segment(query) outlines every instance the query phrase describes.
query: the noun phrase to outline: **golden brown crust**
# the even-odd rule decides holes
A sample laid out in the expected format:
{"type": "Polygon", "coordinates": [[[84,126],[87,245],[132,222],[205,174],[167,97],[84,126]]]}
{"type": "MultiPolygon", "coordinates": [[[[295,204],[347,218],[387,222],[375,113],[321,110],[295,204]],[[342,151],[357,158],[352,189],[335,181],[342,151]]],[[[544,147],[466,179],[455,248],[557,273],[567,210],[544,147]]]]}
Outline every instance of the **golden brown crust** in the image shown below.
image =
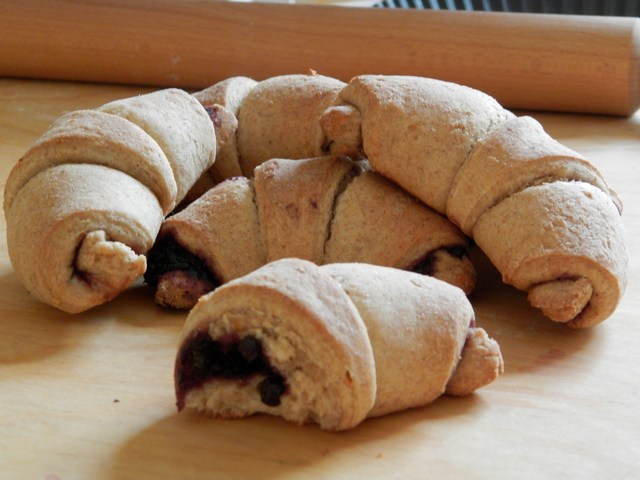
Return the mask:
{"type": "Polygon", "coordinates": [[[274,77],[261,81],[251,90],[242,103],[238,115],[238,147],[242,171],[247,176],[252,176],[254,168],[267,160],[274,158],[301,159],[323,155],[324,135],[318,122],[319,116],[334,100],[344,83],[332,78],[316,74],[292,74],[274,77]]]}

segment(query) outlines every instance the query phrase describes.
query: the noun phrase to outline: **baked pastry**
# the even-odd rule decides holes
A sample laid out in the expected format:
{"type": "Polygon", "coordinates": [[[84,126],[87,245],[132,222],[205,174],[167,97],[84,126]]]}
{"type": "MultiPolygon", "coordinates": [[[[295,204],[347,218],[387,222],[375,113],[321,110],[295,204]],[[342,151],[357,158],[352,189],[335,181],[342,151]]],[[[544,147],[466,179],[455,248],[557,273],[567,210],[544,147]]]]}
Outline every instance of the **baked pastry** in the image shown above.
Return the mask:
{"type": "Polygon", "coordinates": [[[69,313],[78,313],[110,300],[131,285],[146,269],[146,253],[153,244],[165,214],[169,213],[214,158],[215,142],[212,123],[202,106],[190,95],[180,90],[170,89],[112,103],[95,110],[83,110],[69,113],[56,120],[15,165],[8,178],[4,193],[8,251],[15,271],[27,289],[37,298],[69,313]]]}
{"type": "Polygon", "coordinates": [[[337,95],[345,84],[338,80],[311,72],[307,74],[294,74],[271,77],[256,84],[248,93],[242,102],[238,114],[237,144],[243,175],[251,177],[256,166],[271,158],[302,159],[323,155],[324,136],[317,119],[323,111],[334,102],[337,95]]]}
{"type": "Polygon", "coordinates": [[[262,237],[267,251],[267,261],[290,257],[302,258],[318,264],[323,263],[325,243],[331,235],[331,222],[334,211],[334,203],[357,172],[358,166],[345,157],[329,156],[293,161],[294,160],[273,159],[258,166],[254,172],[254,186],[256,193],[262,237]]]}
{"type": "Polygon", "coordinates": [[[317,264],[341,262],[363,262],[416,271],[445,280],[469,293],[475,285],[476,273],[467,254],[468,240],[453,224],[379,175],[368,170],[366,164],[337,155],[297,160],[272,159],[256,167],[253,179],[239,178],[229,179],[217,185],[181,212],[166,219],[161,228],[159,240],[149,253],[147,282],[156,288],[156,302],[174,308],[190,308],[205,291],[251,271],[270,261],[290,257],[305,259],[317,264]]]}
{"type": "Polygon", "coordinates": [[[536,121],[528,117],[516,117],[487,95],[460,85],[419,77],[366,75],[354,78],[339,94],[335,105],[327,109],[320,119],[326,138],[327,151],[367,157],[373,170],[387,177],[448,218],[473,238],[502,274],[506,282],[528,292],[530,302],[553,320],[575,327],[587,327],[601,322],[612,314],[625,289],[628,252],[626,236],[620,215],[621,203],[597,169],[584,158],[551,138],[536,121]]]}
{"type": "Polygon", "coordinates": [[[372,171],[365,171],[352,180],[336,201],[331,222],[331,232],[326,242],[323,263],[336,263],[355,262],[394,267],[436,277],[460,288],[468,295],[474,288],[478,277],[468,255],[468,243],[456,226],[384,177],[372,171]]]}
{"type": "Polygon", "coordinates": [[[160,305],[181,309],[191,308],[201,296],[223,283],[251,272],[266,263],[266,254],[261,238],[252,182],[244,177],[234,177],[220,183],[181,211],[165,219],[155,244],[148,254],[148,268],[145,274],[145,281],[155,289],[155,300],[160,305]]]}
{"type": "Polygon", "coordinates": [[[193,95],[205,108],[214,123],[217,150],[215,155],[216,161],[198,180],[188,194],[185,203],[187,204],[199,197],[210,188],[225,179],[242,175],[239,158],[237,143],[238,112],[244,99],[257,82],[249,77],[238,76],[223,80],[203,90],[194,93],[193,95]]]}
{"type": "Polygon", "coordinates": [[[307,74],[291,74],[272,77],[259,82],[249,78],[240,76],[228,78],[194,94],[195,98],[207,109],[216,127],[218,150],[215,163],[198,181],[187,197],[186,205],[224,179],[242,175],[251,177],[255,168],[265,161],[274,158],[301,159],[322,155],[324,136],[317,120],[322,111],[334,102],[336,95],[345,84],[338,80],[311,71],[307,74]]]}
{"type": "Polygon", "coordinates": [[[7,180],[4,192],[4,212],[9,211],[17,195],[29,180],[45,169],[58,165],[74,163],[86,163],[105,166],[119,170],[136,179],[153,191],[160,203],[164,213],[169,213],[176,205],[177,187],[171,166],[164,153],[157,143],[137,125],[118,116],[95,110],[79,110],[65,114],[52,123],[13,167],[7,180]]]}
{"type": "Polygon", "coordinates": [[[482,329],[475,327],[473,309],[461,290],[438,280],[410,272],[362,264],[340,264],[321,267],[301,259],[283,259],[271,263],[202,297],[190,313],[181,334],[175,365],[175,386],[178,409],[196,409],[216,417],[237,418],[260,413],[275,415],[300,424],[315,423],[325,430],[343,430],[355,427],[366,418],[426,405],[444,393],[466,395],[494,380],[504,370],[499,347],[482,329]]]}
{"type": "Polygon", "coordinates": [[[216,140],[212,122],[204,108],[194,97],[179,89],[171,88],[131,98],[116,100],[100,107],[99,110],[122,117],[139,126],[156,141],[164,153],[171,166],[177,187],[176,204],[180,202],[200,176],[215,162],[216,140]]]}
{"type": "Polygon", "coordinates": [[[326,143],[331,151],[348,147],[365,155],[375,170],[389,178],[439,212],[444,213],[451,186],[456,176],[476,142],[496,126],[513,117],[512,113],[504,109],[491,97],[479,91],[459,85],[428,78],[397,76],[360,76],[353,79],[339,94],[335,104],[324,113],[320,121],[326,135],[326,143]]]}
{"type": "Polygon", "coordinates": [[[163,218],[162,210],[155,195],[143,184],[122,172],[109,167],[77,163],[57,165],[44,170],[35,176],[20,190],[7,213],[7,246],[14,270],[23,284],[35,298],[69,313],[78,313],[110,300],[127,288],[144,272],[146,265],[144,254],[152,245],[163,218]]]}

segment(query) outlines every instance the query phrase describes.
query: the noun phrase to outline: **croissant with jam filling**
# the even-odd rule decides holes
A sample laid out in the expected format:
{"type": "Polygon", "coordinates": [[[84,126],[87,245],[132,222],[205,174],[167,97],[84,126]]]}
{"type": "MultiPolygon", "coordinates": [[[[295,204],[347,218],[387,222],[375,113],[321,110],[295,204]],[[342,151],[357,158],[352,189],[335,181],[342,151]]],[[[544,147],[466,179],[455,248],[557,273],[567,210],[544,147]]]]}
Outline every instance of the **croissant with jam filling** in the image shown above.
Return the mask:
{"type": "Polygon", "coordinates": [[[364,264],[333,264],[320,267],[302,259],[283,259],[271,263],[202,297],[190,313],[181,334],[175,365],[175,387],[178,410],[193,409],[221,418],[238,418],[260,413],[275,415],[299,424],[314,423],[327,430],[343,430],[355,427],[366,418],[426,405],[443,394],[466,395],[491,382],[503,372],[503,364],[499,346],[482,329],[475,326],[473,309],[462,291],[441,281],[411,272],[364,264]]]}
{"type": "Polygon", "coordinates": [[[56,120],[15,165],[8,178],[4,193],[4,209],[7,221],[7,239],[9,255],[15,271],[26,288],[37,298],[69,313],[78,313],[110,300],[131,285],[146,269],[146,253],[153,244],[163,219],[180,201],[195,181],[215,158],[215,138],[212,123],[204,108],[190,95],[181,90],[169,89],[109,103],[95,110],[83,110],[69,113],[56,120]]]}
{"type": "Polygon", "coordinates": [[[146,281],[156,289],[156,302],[174,308],[191,308],[201,295],[221,284],[247,273],[270,261],[288,257],[302,258],[318,264],[344,262],[361,262],[412,270],[439,278],[470,292],[475,284],[476,272],[467,255],[467,238],[450,222],[384,178],[366,168],[366,164],[336,155],[298,160],[271,159],[256,168],[253,179],[236,178],[220,183],[182,211],[166,219],[161,228],[159,240],[149,253],[146,281]]]}
{"type": "Polygon", "coordinates": [[[613,313],[625,289],[628,252],[625,230],[620,215],[622,205],[596,168],[580,155],[554,141],[533,118],[516,116],[505,110],[492,98],[478,91],[456,84],[418,77],[364,75],[353,79],[339,94],[335,104],[327,109],[320,118],[328,151],[335,154],[365,155],[374,170],[387,177],[437,211],[446,215],[477,243],[502,274],[504,281],[527,292],[530,303],[550,318],[573,327],[587,327],[601,322],[613,313]]]}

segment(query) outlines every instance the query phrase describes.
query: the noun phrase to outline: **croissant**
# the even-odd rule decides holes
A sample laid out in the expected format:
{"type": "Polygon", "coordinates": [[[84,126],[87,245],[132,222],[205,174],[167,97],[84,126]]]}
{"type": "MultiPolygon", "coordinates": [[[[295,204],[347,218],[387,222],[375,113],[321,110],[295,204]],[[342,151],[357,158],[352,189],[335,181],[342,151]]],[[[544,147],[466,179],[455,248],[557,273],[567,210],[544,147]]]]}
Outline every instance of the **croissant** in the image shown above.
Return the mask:
{"type": "Polygon", "coordinates": [[[5,187],[3,205],[7,222],[7,239],[9,255],[15,271],[26,288],[37,298],[69,313],[78,313],[110,300],[131,285],[146,269],[146,253],[154,243],[163,219],[180,201],[196,180],[215,158],[215,138],[212,123],[205,110],[192,96],[181,90],[169,89],[109,103],[95,110],[82,110],[69,113],[57,119],[13,167],[5,187]]]}
{"type": "Polygon", "coordinates": [[[353,428],[365,419],[428,404],[443,394],[467,395],[497,378],[504,371],[499,345],[482,329],[475,326],[473,309],[461,290],[436,279],[391,268],[362,264],[334,264],[320,267],[302,259],[283,259],[271,263],[202,297],[189,314],[181,334],[175,364],[175,388],[178,410],[193,409],[221,418],[238,418],[260,413],[275,415],[299,424],[314,423],[327,430],[343,430],[353,428]]]}
{"type": "Polygon", "coordinates": [[[288,257],[302,258],[317,264],[347,262],[368,263],[410,270],[437,277],[470,292],[475,284],[476,272],[467,255],[468,239],[450,222],[381,176],[368,170],[365,164],[338,155],[296,160],[272,159],[255,168],[253,180],[242,177],[229,179],[215,186],[185,209],[164,221],[157,241],[148,256],[149,267],[144,279],[155,288],[156,303],[173,308],[191,308],[200,296],[219,285],[246,274],[269,262],[288,257]]]}
{"type": "Polygon", "coordinates": [[[626,233],[621,218],[621,203],[597,169],[584,158],[552,139],[533,118],[516,116],[504,109],[492,98],[478,91],[462,86],[427,78],[365,75],[353,79],[339,94],[334,105],[325,110],[320,119],[329,153],[366,156],[373,170],[387,177],[437,211],[444,214],[474,240],[501,273],[504,281],[528,293],[529,302],[553,320],[575,327],[587,327],[603,321],[613,313],[624,291],[628,258],[626,233]]]}

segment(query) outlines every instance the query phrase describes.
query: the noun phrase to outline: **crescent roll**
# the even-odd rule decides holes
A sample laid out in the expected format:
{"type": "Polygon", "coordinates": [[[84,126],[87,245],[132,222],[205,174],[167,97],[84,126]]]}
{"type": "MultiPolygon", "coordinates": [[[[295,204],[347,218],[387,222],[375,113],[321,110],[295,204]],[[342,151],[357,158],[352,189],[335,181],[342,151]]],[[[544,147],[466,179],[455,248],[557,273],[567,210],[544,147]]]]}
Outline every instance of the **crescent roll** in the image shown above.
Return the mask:
{"type": "Polygon", "coordinates": [[[157,241],[148,254],[148,269],[145,275],[145,281],[155,289],[155,299],[158,304],[168,307],[183,309],[191,308],[200,296],[220,285],[255,270],[266,263],[266,255],[261,236],[252,182],[244,177],[234,177],[217,185],[180,212],[167,218],[163,223],[157,241]]]}
{"type": "Polygon", "coordinates": [[[193,409],[221,418],[238,418],[260,413],[274,415],[299,424],[314,423],[327,430],[343,430],[353,428],[367,418],[428,404],[444,393],[466,395],[494,380],[504,370],[499,346],[474,324],[472,308],[461,290],[438,280],[410,272],[362,264],[318,266],[302,259],[281,259],[228,283],[200,299],[189,315],[181,334],[175,365],[175,386],[178,410],[193,409]]]}
{"type": "Polygon", "coordinates": [[[180,202],[204,171],[210,168],[215,161],[216,141],[213,124],[206,111],[193,96],[180,89],[170,88],[135,97],[116,100],[101,106],[98,110],[119,116],[137,125],[156,141],[165,154],[171,166],[177,187],[176,204],[180,202]]]}
{"type": "Polygon", "coordinates": [[[14,166],[5,185],[4,198],[9,257],[17,274],[26,288],[37,298],[69,313],[78,313],[110,300],[126,289],[145,272],[147,263],[145,255],[154,243],[163,219],[181,200],[192,184],[215,159],[215,137],[212,123],[204,108],[190,95],[176,88],[113,102],[95,110],[82,110],[69,113],[56,120],[14,166]]]}
{"type": "Polygon", "coordinates": [[[376,173],[368,171],[366,164],[337,155],[297,160],[272,159],[256,167],[253,179],[239,178],[229,179],[215,186],[183,211],[166,219],[162,225],[159,240],[149,253],[148,283],[156,288],[156,301],[162,305],[175,308],[190,308],[203,293],[274,260],[292,257],[304,259],[319,264],[341,262],[364,262],[414,271],[439,278],[470,292],[475,285],[476,272],[467,255],[468,240],[453,224],[376,173]]]}
{"type": "Polygon", "coordinates": [[[145,186],[135,179],[118,170],[100,165],[78,164],[62,164],[46,169],[35,176],[19,191],[7,215],[7,244],[13,268],[23,284],[34,297],[66,312],[78,313],[110,300],[127,288],[145,271],[146,265],[144,254],[152,245],[163,218],[162,210],[155,195],[145,186]]]}
{"type": "Polygon", "coordinates": [[[311,72],[307,74],[294,74],[277,76],[261,81],[252,88],[241,103],[238,114],[237,142],[241,167],[245,176],[251,177],[255,167],[272,158],[300,159],[322,156],[323,152],[324,135],[318,122],[318,118],[323,111],[334,102],[337,95],[345,84],[338,80],[311,72]]]}
{"type": "Polygon", "coordinates": [[[324,112],[319,121],[326,136],[327,151],[367,157],[373,170],[387,177],[434,209],[444,214],[464,232],[472,237],[501,273],[505,282],[528,292],[529,301],[551,319],[576,327],[587,327],[603,321],[613,313],[625,289],[628,260],[628,245],[621,218],[622,205],[601,174],[588,160],[552,139],[533,118],[513,116],[489,96],[466,87],[436,80],[416,77],[364,75],[353,79],[339,94],[335,104],[324,112]]]}

